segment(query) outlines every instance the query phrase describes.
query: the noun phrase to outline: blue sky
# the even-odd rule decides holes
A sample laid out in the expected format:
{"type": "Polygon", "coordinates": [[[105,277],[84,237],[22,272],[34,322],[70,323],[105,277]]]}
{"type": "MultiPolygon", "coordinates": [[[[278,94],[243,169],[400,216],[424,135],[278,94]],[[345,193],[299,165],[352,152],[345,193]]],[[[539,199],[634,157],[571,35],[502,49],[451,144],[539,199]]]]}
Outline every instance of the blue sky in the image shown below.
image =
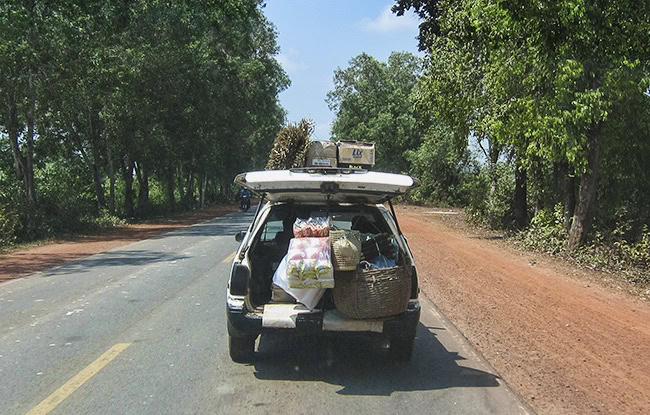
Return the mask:
{"type": "Polygon", "coordinates": [[[408,51],[417,55],[418,19],[412,14],[398,17],[389,11],[394,2],[378,0],[268,0],[263,12],[276,27],[281,52],[277,58],[291,79],[292,85],[280,95],[281,104],[288,110],[288,122],[295,122],[303,118],[311,118],[317,123],[313,139],[328,139],[330,135],[330,125],[334,118],[325,101],[327,92],[333,89],[333,72],[338,67],[345,68],[351,58],[365,52],[384,62],[392,51],[408,51]]]}

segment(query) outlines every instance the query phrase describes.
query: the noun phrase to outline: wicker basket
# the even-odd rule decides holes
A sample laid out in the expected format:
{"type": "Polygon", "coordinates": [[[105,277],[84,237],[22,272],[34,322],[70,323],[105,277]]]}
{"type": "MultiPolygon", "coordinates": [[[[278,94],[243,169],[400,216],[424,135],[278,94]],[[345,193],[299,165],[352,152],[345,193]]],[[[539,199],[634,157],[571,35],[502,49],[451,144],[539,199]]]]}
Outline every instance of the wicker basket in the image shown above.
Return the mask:
{"type": "Polygon", "coordinates": [[[335,286],[333,290],[334,299],[337,310],[349,318],[362,319],[385,317],[398,314],[406,311],[411,292],[411,272],[409,267],[400,265],[395,267],[375,270],[360,270],[335,274],[335,286]]]}
{"type": "Polygon", "coordinates": [[[361,246],[360,237],[360,232],[353,230],[330,230],[329,234],[332,247],[332,260],[335,271],[355,271],[360,261],[361,246]]]}

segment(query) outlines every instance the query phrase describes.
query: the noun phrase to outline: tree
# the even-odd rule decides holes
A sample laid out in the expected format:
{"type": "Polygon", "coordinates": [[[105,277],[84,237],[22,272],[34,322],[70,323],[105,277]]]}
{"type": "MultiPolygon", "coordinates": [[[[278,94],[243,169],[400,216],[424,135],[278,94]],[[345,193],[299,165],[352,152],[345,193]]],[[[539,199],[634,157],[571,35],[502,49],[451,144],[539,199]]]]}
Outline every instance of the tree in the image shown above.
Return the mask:
{"type": "Polygon", "coordinates": [[[42,229],[69,229],[109,208],[109,212],[126,216],[144,216],[161,204],[159,187],[165,188],[166,202],[172,211],[180,203],[188,209],[229,196],[233,177],[246,168],[262,167],[275,135],[284,122],[285,113],[278,101],[278,94],[289,85],[289,79],[275,58],[278,52],[275,29],[262,14],[262,0],[222,0],[163,2],[152,0],[109,2],[94,0],[20,0],[0,3],[0,116],[2,161],[10,155],[14,166],[0,165],[0,177],[15,189],[13,181],[20,180],[29,209],[23,209],[21,219],[26,219],[28,210],[47,222],[42,229]],[[69,208],[74,193],[84,200],[69,208]],[[12,169],[16,180],[6,174],[12,169]]]}
{"type": "Polygon", "coordinates": [[[423,63],[421,59],[409,53],[403,52],[393,52],[386,63],[380,62],[364,53],[350,60],[349,65],[346,69],[337,69],[334,73],[334,89],[327,94],[328,106],[337,114],[331,130],[337,140],[353,140],[377,143],[377,165],[379,169],[395,172],[409,171],[410,165],[407,158],[407,152],[416,148],[420,145],[422,137],[416,127],[416,122],[409,96],[419,81],[423,63]]]}
{"type": "Polygon", "coordinates": [[[427,2],[428,8],[423,8],[421,1],[398,1],[397,11],[415,8],[439,30],[420,34],[431,44],[432,82],[432,95],[451,106],[445,117],[453,126],[458,118],[477,122],[468,122],[472,131],[483,131],[494,140],[513,149],[524,167],[543,160],[568,165],[568,170],[577,176],[579,183],[568,243],[571,250],[584,242],[593,220],[604,147],[609,147],[612,140],[624,136],[633,141],[640,138],[626,136],[623,125],[612,118],[612,114],[620,114],[624,105],[634,102],[641,107],[648,104],[644,96],[648,88],[650,45],[642,40],[650,28],[650,5],[623,0],[604,2],[545,1],[533,3],[522,1],[465,0],[460,2],[445,1],[427,2]],[[470,100],[463,91],[474,91],[470,100]],[[441,63],[447,70],[435,70],[441,63]]]}

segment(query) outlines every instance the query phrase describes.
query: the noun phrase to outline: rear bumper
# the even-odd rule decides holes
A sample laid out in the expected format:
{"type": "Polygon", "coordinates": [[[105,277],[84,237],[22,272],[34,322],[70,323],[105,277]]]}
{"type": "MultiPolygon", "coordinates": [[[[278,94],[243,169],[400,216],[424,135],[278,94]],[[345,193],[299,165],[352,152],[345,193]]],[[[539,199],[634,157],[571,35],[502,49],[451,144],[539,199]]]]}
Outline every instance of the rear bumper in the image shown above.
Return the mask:
{"type": "MultiPolygon", "coordinates": [[[[227,306],[228,332],[230,336],[237,337],[256,336],[266,332],[284,332],[288,334],[305,335],[316,335],[337,332],[324,329],[323,325],[324,315],[322,311],[296,315],[296,327],[290,329],[268,328],[262,326],[262,314],[249,312],[245,309],[232,308],[227,306]]],[[[421,309],[418,300],[411,300],[408,305],[407,310],[403,313],[383,319],[383,329],[381,334],[390,337],[410,337],[414,336],[419,321],[421,309]]],[[[370,331],[343,331],[347,334],[362,333],[370,333],[370,331]]]]}

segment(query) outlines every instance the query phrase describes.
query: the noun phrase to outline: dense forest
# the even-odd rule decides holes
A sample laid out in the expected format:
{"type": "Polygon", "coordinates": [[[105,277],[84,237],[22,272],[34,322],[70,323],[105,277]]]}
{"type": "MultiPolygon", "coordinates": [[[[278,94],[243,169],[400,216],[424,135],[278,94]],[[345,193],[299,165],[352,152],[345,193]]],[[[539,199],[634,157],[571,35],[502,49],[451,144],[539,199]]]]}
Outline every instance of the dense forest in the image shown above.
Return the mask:
{"type": "Polygon", "coordinates": [[[358,139],[378,142],[378,168],[385,170],[410,173],[420,178],[423,185],[411,195],[411,201],[441,203],[466,207],[472,220],[513,232],[528,247],[554,253],[565,252],[597,265],[633,264],[643,269],[644,278],[650,279],[650,105],[650,3],[625,0],[597,1],[542,0],[534,2],[514,0],[397,0],[392,11],[399,15],[411,10],[421,17],[419,44],[423,59],[407,53],[393,53],[385,63],[363,53],[350,61],[348,67],[335,70],[334,87],[326,99],[337,116],[333,125],[334,139],[358,139]]]}
{"type": "Polygon", "coordinates": [[[263,168],[275,134],[284,122],[285,112],[278,102],[278,94],[290,84],[287,76],[274,57],[278,51],[274,27],[263,17],[261,0],[227,0],[177,1],[13,0],[0,3],[0,245],[83,229],[122,218],[142,217],[161,212],[192,208],[230,196],[233,175],[247,168],[263,168]]]}

